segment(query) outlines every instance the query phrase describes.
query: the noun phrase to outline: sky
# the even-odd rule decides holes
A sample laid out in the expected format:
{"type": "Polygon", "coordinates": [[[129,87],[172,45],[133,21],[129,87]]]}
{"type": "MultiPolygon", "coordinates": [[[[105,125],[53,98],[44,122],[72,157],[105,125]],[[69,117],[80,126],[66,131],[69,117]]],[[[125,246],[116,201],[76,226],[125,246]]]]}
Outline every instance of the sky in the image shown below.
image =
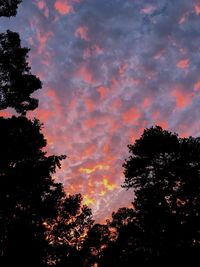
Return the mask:
{"type": "Polygon", "coordinates": [[[82,193],[85,203],[91,207],[95,218],[97,222],[102,222],[120,207],[130,207],[134,197],[133,190],[126,190],[121,187],[124,180],[122,163],[129,156],[127,145],[141,136],[143,129],[155,125],[159,125],[168,130],[179,133],[180,137],[195,136],[200,135],[199,115],[200,111],[200,1],[196,0],[24,0],[19,7],[17,16],[13,18],[0,18],[0,31],[10,30],[19,32],[22,40],[22,45],[30,48],[29,59],[33,74],[39,76],[43,83],[43,89],[34,94],[40,99],[39,109],[30,113],[30,117],[38,117],[44,124],[43,131],[48,142],[48,153],[59,154],[65,154],[69,157],[62,163],[62,169],[56,173],[56,179],[64,184],[67,194],[82,193]]]}

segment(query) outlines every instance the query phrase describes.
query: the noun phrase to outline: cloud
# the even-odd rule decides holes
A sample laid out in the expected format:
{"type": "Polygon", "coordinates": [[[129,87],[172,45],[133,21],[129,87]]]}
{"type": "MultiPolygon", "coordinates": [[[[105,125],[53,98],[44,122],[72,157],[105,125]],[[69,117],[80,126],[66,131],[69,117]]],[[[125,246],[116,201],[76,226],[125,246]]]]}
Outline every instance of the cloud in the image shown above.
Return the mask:
{"type": "Polygon", "coordinates": [[[75,32],[75,36],[80,38],[86,41],[88,41],[89,40],[88,31],[87,27],[83,26],[79,26],[76,30],[75,32]]]}
{"type": "Polygon", "coordinates": [[[54,6],[57,12],[58,11],[61,15],[65,15],[73,11],[73,7],[69,4],[67,0],[56,0],[54,6]]]}
{"type": "Polygon", "coordinates": [[[144,128],[157,124],[172,131],[176,131],[183,136],[199,134],[200,127],[199,122],[200,78],[199,73],[200,63],[199,45],[200,41],[199,28],[199,1],[193,0],[151,0],[147,1],[143,0],[66,0],[48,1],[40,0],[35,2],[23,1],[17,17],[8,20],[3,19],[0,27],[2,31],[7,28],[19,31],[22,38],[23,45],[30,47],[30,61],[33,73],[37,74],[43,81],[43,89],[36,94],[40,99],[39,109],[30,115],[38,117],[44,122],[44,132],[48,141],[48,153],[61,154],[65,153],[69,156],[62,164],[62,169],[56,173],[56,178],[64,184],[66,192],[71,194],[79,192],[84,195],[85,202],[92,207],[97,220],[101,221],[109,216],[113,210],[131,203],[133,199],[133,191],[125,191],[120,187],[124,180],[122,164],[128,155],[127,144],[139,138],[144,128]]]}
{"type": "Polygon", "coordinates": [[[179,61],[178,60],[177,67],[181,69],[185,69],[189,67],[190,64],[189,59],[183,59],[179,61]]]}

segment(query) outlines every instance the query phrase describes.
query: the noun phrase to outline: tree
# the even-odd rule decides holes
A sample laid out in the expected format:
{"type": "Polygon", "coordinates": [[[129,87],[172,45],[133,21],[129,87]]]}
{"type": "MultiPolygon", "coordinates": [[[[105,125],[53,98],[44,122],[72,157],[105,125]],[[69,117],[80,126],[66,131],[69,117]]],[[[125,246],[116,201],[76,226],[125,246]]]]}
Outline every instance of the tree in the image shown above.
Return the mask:
{"type": "Polygon", "coordinates": [[[46,229],[47,227],[46,237],[50,245],[49,248],[50,252],[48,260],[50,262],[54,262],[56,267],[68,266],[74,267],[72,266],[82,267],[82,255],[81,248],[82,250],[84,240],[89,230],[93,224],[92,214],[90,209],[85,205],[82,205],[82,197],[80,194],[72,195],[65,197],[62,200],[59,204],[58,209],[58,213],[55,219],[46,221],[46,229]]]}
{"type": "Polygon", "coordinates": [[[29,50],[21,47],[21,42],[18,33],[12,32],[8,30],[6,33],[1,33],[0,36],[0,99],[0,110],[5,109],[9,107],[14,108],[19,114],[25,115],[28,110],[34,110],[38,105],[38,100],[30,97],[32,93],[41,88],[41,82],[36,76],[31,74],[30,69],[27,62],[27,54],[29,50]]]}
{"type": "MultiPolygon", "coordinates": [[[[114,233],[114,238],[111,239],[106,248],[100,263],[97,267],[107,267],[111,266],[116,267],[122,267],[124,266],[129,267],[133,266],[138,266],[138,255],[137,251],[138,237],[139,227],[138,229],[137,218],[135,212],[133,208],[127,208],[123,207],[125,208],[121,208],[116,212],[112,212],[112,219],[107,221],[107,224],[111,232],[114,233]]],[[[141,266],[141,257],[139,257],[139,263],[141,266]]]]}
{"type": "Polygon", "coordinates": [[[95,263],[98,266],[101,266],[101,263],[104,257],[104,253],[109,245],[109,244],[114,238],[113,234],[111,230],[108,225],[104,224],[103,225],[99,224],[94,224],[88,232],[88,233],[84,242],[82,251],[83,255],[83,262],[82,266],[87,267],[96,266],[95,263]]]}
{"type": "Polygon", "coordinates": [[[177,262],[178,264],[195,262],[200,251],[200,215],[200,138],[179,138],[178,135],[167,131],[158,126],[145,130],[140,139],[136,140],[135,145],[128,145],[130,155],[123,165],[125,177],[124,188],[134,188],[135,196],[134,205],[137,216],[138,224],[141,230],[140,243],[138,249],[143,252],[145,263],[152,263],[156,264],[177,262]]]}
{"type": "Polygon", "coordinates": [[[56,167],[60,167],[60,161],[66,156],[47,156],[43,149],[46,145],[46,141],[40,131],[42,127],[37,120],[31,121],[24,117],[14,117],[7,119],[0,117],[1,134],[0,145],[1,148],[0,159],[0,244],[1,266],[12,266],[13,263],[20,266],[26,266],[32,264],[35,266],[42,266],[41,260],[44,256],[44,251],[46,242],[44,234],[44,224],[47,219],[54,218],[57,214],[58,205],[64,195],[61,185],[54,182],[51,176],[55,171],[56,167]]]}
{"type": "Polygon", "coordinates": [[[21,2],[21,0],[0,0],[0,16],[10,17],[11,16],[15,16],[17,12],[17,8],[18,6],[21,2]]]}

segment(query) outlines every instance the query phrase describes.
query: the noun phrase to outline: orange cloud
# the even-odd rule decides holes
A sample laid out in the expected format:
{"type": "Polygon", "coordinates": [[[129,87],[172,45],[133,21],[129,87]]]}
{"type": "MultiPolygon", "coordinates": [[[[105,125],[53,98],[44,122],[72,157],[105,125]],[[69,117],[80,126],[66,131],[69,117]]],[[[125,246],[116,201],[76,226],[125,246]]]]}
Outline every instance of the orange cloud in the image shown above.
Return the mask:
{"type": "Polygon", "coordinates": [[[148,108],[149,107],[151,103],[151,99],[150,99],[146,97],[146,99],[145,97],[142,103],[142,108],[148,108]]]}
{"type": "Polygon", "coordinates": [[[157,120],[156,125],[158,125],[162,127],[163,129],[167,129],[169,126],[167,121],[161,120],[157,120]]]}
{"type": "Polygon", "coordinates": [[[39,108],[37,111],[37,115],[40,119],[42,122],[48,122],[53,116],[54,112],[51,110],[47,109],[43,109],[39,108]]]}
{"type": "Polygon", "coordinates": [[[87,83],[93,85],[95,81],[94,81],[92,73],[86,68],[88,67],[82,66],[81,66],[75,75],[77,76],[75,77],[79,76],[87,83]]]}
{"type": "Polygon", "coordinates": [[[73,8],[72,7],[68,2],[67,0],[56,0],[55,4],[54,5],[55,9],[62,15],[65,15],[71,12],[73,12],[73,8]]]}
{"type": "Polygon", "coordinates": [[[103,197],[104,195],[105,197],[106,191],[105,190],[101,190],[99,194],[99,196],[103,197]]]}
{"type": "Polygon", "coordinates": [[[102,164],[98,164],[92,167],[82,168],[84,167],[79,168],[79,172],[83,173],[90,174],[98,170],[107,170],[111,167],[108,165],[102,164]]]}
{"type": "Polygon", "coordinates": [[[108,90],[106,87],[100,86],[97,90],[100,95],[101,99],[105,98],[107,90],[108,90]]]}
{"type": "MultiPolygon", "coordinates": [[[[158,111],[154,111],[152,114],[153,123],[154,125],[158,125],[162,127],[163,129],[167,129],[169,127],[167,119],[163,117],[161,113],[158,111]]],[[[140,134],[141,135],[143,130],[141,127],[140,134]]],[[[139,137],[138,135],[137,139],[139,137]]]]}
{"type": "Polygon", "coordinates": [[[95,102],[93,101],[89,98],[85,98],[84,100],[85,104],[86,107],[89,112],[92,112],[94,110],[95,106],[95,102]]]}
{"type": "Polygon", "coordinates": [[[102,182],[102,183],[107,190],[109,191],[113,191],[116,187],[116,185],[109,182],[108,179],[104,178],[102,182]]]}
{"type": "Polygon", "coordinates": [[[176,101],[176,104],[177,108],[184,108],[190,104],[192,100],[192,94],[190,93],[182,92],[184,91],[180,89],[182,88],[176,87],[172,92],[172,96],[175,97],[176,101]]]}
{"type": "Polygon", "coordinates": [[[75,34],[75,36],[80,38],[86,41],[89,41],[88,30],[89,29],[85,26],[80,26],[76,29],[75,34]]]}
{"type": "Polygon", "coordinates": [[[185,69],[189,67],[190,64],[189,59],[184,59],[180,60],[177,64],[177,67],[181,69],[185,69]]]}
{"type": "Polygon", "coordinates": [[[97,148],[96,144],[90,144],[89,146],[85,147],[83,152],[85,156],[89,157],[90,156],[94,154],[97,148]]]}
{"type": "Polygon", "coordinates": [[[92,128],[96,127],[97,123],[97,121],[93,119],[87,119],[85,122],[85,126],[88,128],[92,128]]]}
{"type": "Polygon", "coordinates": [[[96,203],[95,199],[88,196],[89,195],[84,195],[83,198],[83,204],[88,205],[92,205],[90,204],[94,205],[96,203]]]}
{"type": "Polygon", "coordinates": [[[140,114],[137,109],[133,107],[134,108],[132,108],[124,113],[122,116],[123,117],[123,121],[126,123],[130,123],[135,121],[139,118],[140,114]]]}
{"type": "Polygon", "coordinates": [[[0,110],[0,117],[6,117],[7,118],[12,116],[12,114],[11,110],[7,109],[5,110],[0,110]]]}

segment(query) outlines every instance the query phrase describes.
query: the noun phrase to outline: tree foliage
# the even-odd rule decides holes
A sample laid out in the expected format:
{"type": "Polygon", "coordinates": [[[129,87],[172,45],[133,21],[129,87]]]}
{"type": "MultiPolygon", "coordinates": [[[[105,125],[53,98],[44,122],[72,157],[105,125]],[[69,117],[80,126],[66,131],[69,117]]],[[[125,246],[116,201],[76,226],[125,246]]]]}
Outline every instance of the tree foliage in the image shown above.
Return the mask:
{"type": "Polygon", "coordinates": [[[6,33],[1,33],[0,36],[0,99],[0,110],[5,109],[9,107],[14,108],[19,113],[25,115],[28,110],[34,110],[38,105],[38,100],[30,96],[32,93],[41,88],[41,82],[36,76],[31,74],[29,66],[27,62],[28,54],[29,49],[21,47],[21,42],[18,33],[12,32],[8,30],[6,33]]]}
{"type": "Polygon", "coordinates": [[[21,2],[21,0],[0,0],[0,16],[10,17],[11,16],[15,16],[17,12],[17,8],[18,6],[21,2]]]}
{"type": "Polygon", "coordinates": [[[1,266],[6,266],[2,264],[7,262],[7,266],[12,266],[13,261],[21,266],[29,264],[30,260],[37,266],[41,266],[41,259],[44,255],[45,242],[43,225],[47,218],[53,218],[57,215],[57,210],[60,199],[64,196],[61,185],[54,182],[51,175],[55,172],[56,167],[60,167],[60,162],[65,156],[47,156],[43,149],[46,145],[46,141],[40,131],[41,125],[37,120],[31,121],[24,117],[14,117],[7,119],[0,117],[1,138],[0,143],[1,150],[0,157],[0,230],[0,244],[1,266]]]}
{"type": "Polygon", "coordinates": [[[57,216],[53,219],[46,221],[46,228],[47,230],[46,235],[49,245],[49,249],[51,253],[49,255],[48,261],[54,262],[56,267],[68,266],[74,267],[72,266],[82,267],[82,254],[81,250],[83,247],[83,243],[86,236],[93,223],[92,215],[91,210],[86,206],[82,204],[82,196],[79,194],[74,195],[63,198],[58,207],[58,212],[57,216]]]}
{"type": "Polygon", "coordinates": [[[87,267],[93,266],[97,263],[100,267],[104,258],[104,253],[107,249],[110,243],[113,239],[114,237],[108,225],[104,224],[94,224],[88,232],[87,236],[84,243],[82,253],[83,251],[83,262],[82,266],[87,267]]]}
{"type": "Polygon", "coordinates": [[[135,145],[129,145],[130,156],[124,164],[125,174],[124,188],[134,188],[135,196],[134,206],[137,214],[138,226],[141,230],[139,250],[143,253],[145,262],[157,264],[160,262],[165,262],[172,263],[172,259],[178,263],[191,262],[196,259],[200,249],[200,187],[200,139],[191,137],[187,138],[179,138],[178,135],[164,130],[160,127],[156,126],[145,130],[140,139],[136,140],[135,145]]]}
{"type": "MultiPolygon", "coordinates": [[[[128,189],[134,189],[134,195],[133,208],[120,208],[117,212],[112,214],[112,219],[108,221],[106,226],[102,226],[97,228],[107,227],[107,231],[115,234],[115,239],[108,235],[108,239],[102,243],[97,241],[97,237],[93,238],[97,243],[94,242],[93,251],[96,251],[100,246],[101,256],[97,257],[98,253],[93,253],[93,260],[91,264],[85,266],[91,266],[94,262],[98,263],[98,267],[146,266],[153,265],[158,266],[174,264],[178,266],[187,264],[195,265],[198,260],[200,251],[200,138],[181,138],[175,133],[168,132],[157,126],[145,130],[142,136],[133,144],[128,145],[130,155],[123,165],[125,177],[124,187],[128,189]]],[[[90,233],[88,237],[90,241],[90,233]]]]}

